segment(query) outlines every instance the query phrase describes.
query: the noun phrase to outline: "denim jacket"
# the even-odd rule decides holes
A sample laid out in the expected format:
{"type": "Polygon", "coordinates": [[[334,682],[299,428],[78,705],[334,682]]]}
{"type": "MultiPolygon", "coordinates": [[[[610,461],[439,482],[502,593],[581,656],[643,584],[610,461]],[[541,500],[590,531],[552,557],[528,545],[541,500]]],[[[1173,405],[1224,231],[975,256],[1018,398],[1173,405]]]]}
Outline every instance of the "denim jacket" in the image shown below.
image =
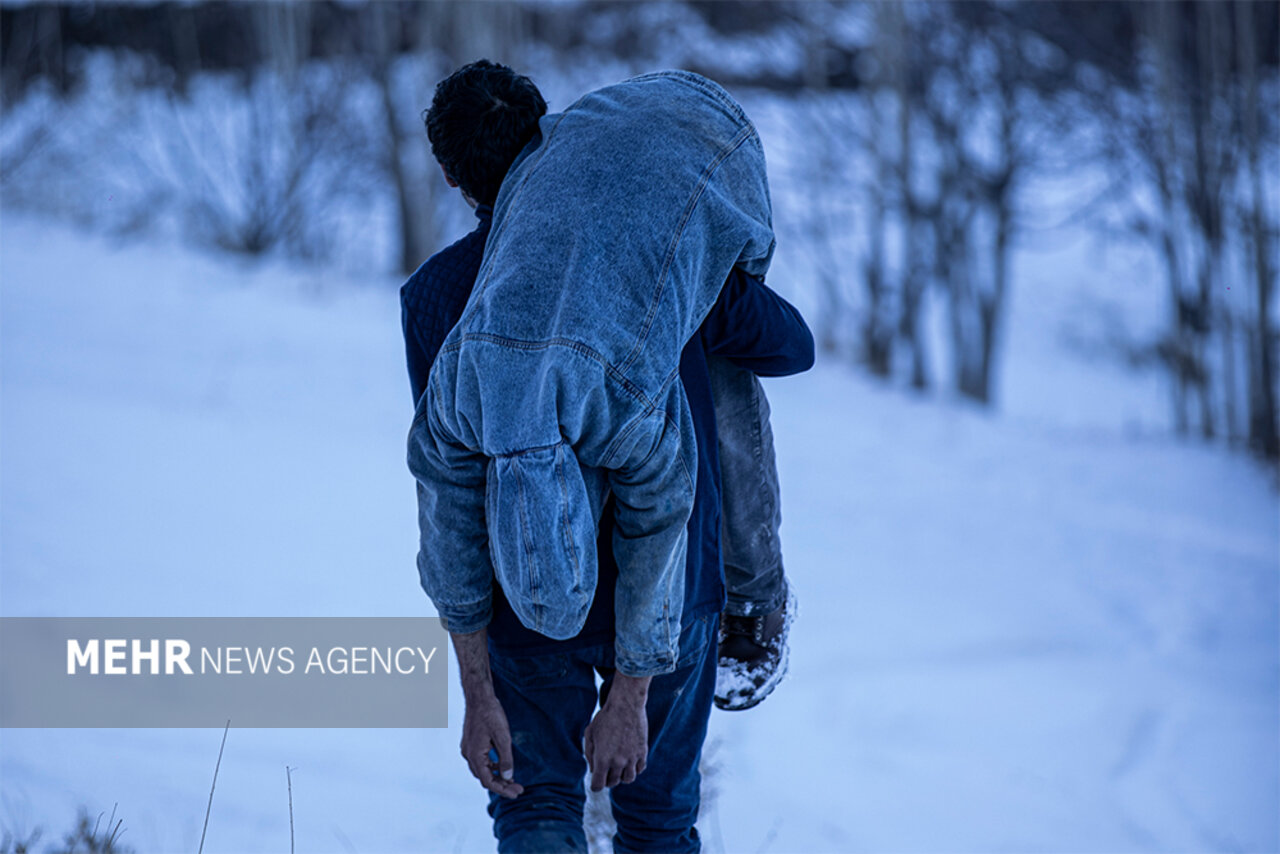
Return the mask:
{"type": "Polygon", "coordinates": [[[418,481],[420,535],[419,568],[424,586],[453,633],[481,629],[491,620],[491,578],[496,576],[521,623],[551,638],[571,638],[581,629],[593,599],[597,575],[596,532],[607,494],[616,496],[614,551],[619,570],[615,605],[617,666],[629,676],[653,675],[674,669],[679,632],[688,517],[693,502],[696,452],[689,410],[677,373],[681,351],[700,325],[733,267],[763,277],[775,246],[763,152],[758,136],[739,105],[721,87],[693,73],[672,71],[645,75],[588,94],[563,112],[543,117],[536,137],[511,166],[498,196],[481,269],[466,308],[435,360],[409,436],[409,465],[418,481]]]}

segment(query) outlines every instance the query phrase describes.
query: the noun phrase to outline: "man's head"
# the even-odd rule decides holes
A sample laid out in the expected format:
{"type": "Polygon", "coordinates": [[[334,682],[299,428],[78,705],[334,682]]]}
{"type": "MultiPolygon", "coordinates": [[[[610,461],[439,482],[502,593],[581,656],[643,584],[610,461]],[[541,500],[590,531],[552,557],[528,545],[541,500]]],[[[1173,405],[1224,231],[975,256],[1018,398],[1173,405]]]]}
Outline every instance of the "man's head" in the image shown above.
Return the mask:
{"type": "Polygon", "coordinates": [[[539,118],[547,112],[546,104],[539,90],[528,78],[518,74],[508,67],[482,59],[462,67],[437,85],[431,106],[426,112],[425,123],[433,154],[441,165],[449,182],[460,187],[464,194],[480,204],[493,204],[502,180],[513,160],[534,134],[539,118]]]}

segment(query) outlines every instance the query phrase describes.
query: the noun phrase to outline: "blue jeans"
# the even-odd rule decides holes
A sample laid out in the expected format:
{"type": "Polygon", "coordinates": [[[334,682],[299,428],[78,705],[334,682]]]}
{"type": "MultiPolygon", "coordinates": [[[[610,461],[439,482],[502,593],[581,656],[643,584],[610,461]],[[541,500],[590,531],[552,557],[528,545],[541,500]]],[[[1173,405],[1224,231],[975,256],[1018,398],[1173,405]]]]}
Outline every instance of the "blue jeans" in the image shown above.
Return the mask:
{"type": "Polygon", "coordinates": [[[781,520],[780,497],[769,405],[756,375],[719,357],[708,360],[716,417],[722,485],[722,545],[727,596],[726,613],[739,616],[763,615],[777,610],[785,601],[787,589],[778,534],[781,520]]]}
{"type": "MultiPolygon", "coordinates": [[[[515,780],[525,789],[514,801],[491,795],[489,810],[502,854],[588,851],[583,827],[586,763],[582,749],[584,732],[598,704],[605,701],[615,672],[614,646],[609,644],[558,654],[510,657],[491,649],[490,660],[495,690],[511,728],[515,780]],[[596,673],[604,679],[597,694],[596,673]]],[[[649,732],[649,754],[646,768],[634,782],[611,788],[612,812],[618,828],[613,840],[615,852],[699,852],[701,848],[695,825],[700,805],[699,763],[714,693],[718,615],[699,617],[681,632],[676,671],[652,678],[646,708],[649,732]]]]}

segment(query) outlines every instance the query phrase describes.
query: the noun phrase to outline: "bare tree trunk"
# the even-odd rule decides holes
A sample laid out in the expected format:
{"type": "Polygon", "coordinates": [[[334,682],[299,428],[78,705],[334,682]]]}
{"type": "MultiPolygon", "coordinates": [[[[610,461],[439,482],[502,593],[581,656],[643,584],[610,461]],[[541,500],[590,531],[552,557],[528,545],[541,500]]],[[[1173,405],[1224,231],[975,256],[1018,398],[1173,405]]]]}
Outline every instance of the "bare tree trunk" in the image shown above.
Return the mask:
{"type": "MultiPolygon", "coordinates": [[[[398,270],[405,275],[412,272],[430,255],[437,243],[436,225],[431,206],[432,186],[427,182],[416,180],[404,162],[401,124],[398,117],[406,106],[397,102],[394,89],[394,65],[398,57],[400,22],[396,17],[397,5],[388,3],[374,3],[368,8],[372,62],[372,77],[378,88],[382,109],[384,147],[383,155],[395,195],[399,223],[398,270]]],[[[426,145],[425,133],[418,144],[426,145]]]]}
{"type": "MultiPolygon", "coordinates": [[[[1223,434],[1229,444],[1236,432],[1236,391],[1233,381],[1234,360],[1228,311],[1225,299],[1224,263],[1225,197],[1229,177],[1233,170],[1234,130],[1220,118],[1218,106],[1227,102],[1225,62],[1230,61],[1229,24],[1225,17],[1227,5],[1219,3],[1203,3],[1192,7],[1195,15],[1195,64],[1198,74],[1189,87],[1192,147],[1190,168],[1184,169],[1187,205],[1197,229],[1201,251],[1198,281],[1200,310],[1209,322],[1200,337],[1205,348],[1216,327],[1221,339],[1223,358],[1222,372],[1223,434]]],[[[1207,387],[1202,402],[1202,430],[1205,438],[1213,438],[1216,419],[1207,387]]]]}
{"type": "Polygon", "coordinates": [[[1258,85],[1258,60],[1254,34],[1256,30],[1253,4],[1235,3],[1236,37],[1241,73],[1244,79],[1242,113],[1243,134],[1247,157],[1251,196],[1248,217],[1257,306],[1250,346],[1249,417],[1248,437],[1251,446],[1270,459],[1280,458],[1280,433],[1277,428],[1277,410],[1275,384],[1273,341],[1270,326],[1270,302],[1275,280],[1270,264],[1270,225],[1265,221],[1266,202],[1261,172],[1259,120],[1261,113],[1258,85]]]}
{"type": "Polygon", "coordinates": [[[1198,175],[1201,185],[1197,195],[1201,202],[1201,229],[1205,235],[1207,250],[1207,286],[1202,288],[1202,299],[1218,323],[1222,351],[1223,423],[1224,438],[1230,446],[1238,436],[1238,391],[1235,374],[1234,318],[1226,294],[1227,280],[1225,258],[1227,199],[1232,176],[1236,169],[1234,154],[1237,144],[1235,128],[1218,118],[1215,105],[1230,106],[1228,66],[1231,60],[1231,34],[1230,9],[1226,3],[1210,3],[1197,7],[1200,60],[1203,122],[1197,147],[1198,161],[1204,164],[1198,175]]]}
{"type": "Polygon", "coordinates": [[[1160,206],[1160,250],[1164,261],[1169,292],[1172,324],[1166,336],[1166,362],[1173,385],[1175,429],[1180,436],[1190,432],[1188,398],[1193,386],[1199,386],[1202,409],[1207,395],[1198,368],[1202,361],[1195,345],[1195,334],[1187,321],[1189,313],[1175,218],[1175,207],[1181,195],[1176,189],[1177,136],[1172,126],[1178,111],[1174,93],[1178,88],[1173,69],[1177,38],[1177,31],[1170,4],[1154,3],[1140,8],[1145,14],[1138,19],[1147,23],[1148,36],[1155,46],[1157,72],[1156,97],[1150,100],[1152,111],[1150,118],[1152,132],[1146,153],[1153,170],[1160,206]]]}
{"type": "Polygon", "coordinates": [[[893,337],[883,321],[887,291],[885,268],[884,234],[886,211],[882,190],[873,183],[871,191],[871,212],[869,226],[870,247],[864,270],[864,278],[868,294],[868,308],[863,330],[863,336],[868,367],[875,376],[886,377],[892,373],[893,337]]]}
{"type": "Polygon", "coordinates": [[[1022,164],[1022,155],[1019,149],[1016,92],[1017,79],[1021,69],[1016,44],[1004,44],[1000,53],[999,66],[996,72],[1000,109],[1000,131],[998,137],[1000,152],[1000,170],[985,182],[985,193],[993,209],[995,228],[992,253],[992,291],[980,301],[981,337],[981,353],[979,366],[981,401],[990,404],[994,355],[1008,287],[1009,255],[1015,226],[1013,210],[1015,182],[1022,164]]]}
{"type": "MultiPolygon", "coordinates": [[[[889,284],[886,277],[885,236],[887,214],[884,182],[874,179],[868,185],[870,215],[868,221],[869,252],[863,271],[868,300],[868,306],[862,328],[862,336],[867,366],[874,376],[889,377],[892,373],[894,334],[893,325],[885,320],[888,313],[889,284]]],[[[885,152],[883,128],[884,123],[880,108],[873,97],[868,105],[873,125],[871,152],[879,175],[892,174],[894,170],[885,152]]]]}
{"type": "MultiPolygon", "coordinates": [[[[1154,156],[1157,189],[1161,201],[1160,224],[1160,253],[1165,265],[1173,323],[1168,337],[1181,348],[1188,336],[1183,327],[1182,318],[1183,290],[1180,259],[1173,233],[1174,226],[1171,222],[1172,195],[1169,189],[1162,157],[1157,151],[1154,156]]],[[[1189,430],[1187,406],[1188,375],[1169,362],[1175,421],[1175,430],[1178,435],[1186,435],[1189,430]]]]}
{"type": "Polygon", "coordinates": [[[810,213],[815,246],[814,262],[820,308],[816,324],[817,345],[824,353],[834,354],[840,349],[842,328],[846,318],[846,306],[840,288],[841,267],[837,253],[837,239],[836,227],[840,219],[832,215],[823,196],[813,200],[810,213]]]}
{"type": "MultiPolygon", "coordinates": [[[[804,16],[807,61],[804,71],[811,107],[806,118],[815,140],[812,159],[806,163],[804,182],[843,181],[845,177],[848,130],[854,126],[845,105],[833,99],[823,65],[828,35],[823,25],[831,7],[813,4],[814,14],[804,16]]],[[[825,353],[836,354],[846,340],[845,323],[856,323],[842,288],[849,264],[841,244],[851,219],[839,208],[843,193],[818,193],[808,205],[815,248],[814,260],[821,306],[817,326],[817,344],[825,353]]],[[[871,257],[863,263],[861,280],[867,291],[868,309],[859,328],[848,333],[862,346],[861,355],[874,374],[882,360],[874,342],[875,324],[884,291],[883,268],[874,252],[883,223],[878,212],[882,207],[879,182],[868,184],[869,207],[872,212],[867,221],[868,237],[873,248],[871,257]]]]}
{"type": "Polygon", "coordinates": [[[930,386],[923,335],[920,329],[920,313],[926,280],[919,258],[919,239],[920,227],[917,216],[913,212],[904,216],[904,245],[901,322],[900,333],[909,346],[911,357],[911,387],[923,391],[930,386]]]}
{"type": "Polygon", "coordinates": [[[920,328],[920,311],[927,279],[921,260],[921,210],[912,185],[913,156],[912,121],[914,110],[910,85],[912,56],[902,7],[894,2],[888,6],[887,26],[890,36],[888,43],[893,54],[892,63],[898,110],[897,117],[899,148],[896,175],[901,201],[903,238],[901,268],[901,300],[899,332],[909,346],[911,357],[911,387],[924,391],[929,385],[924,338],[920,328]]]}
{"type": "Polygon", "coordinates": [[[1009,250],[1012,227],[1012,219],[1007,198],[997,203],[997,221],[993,252],[993,293],[981,303],[982,334],[980,372],[981,402],[990,403],[995,345],[999,329],[999,322],[1003,309],[1008,280],[1009,250]]]}
{"type": "Polygon", "coordinates": [[[383,67],[375,77],[381,95],[386,135],[386,158],[395,192],[399,219],[399,271],[406,274],[414,270],[426,259],[435,243],[431,219],[422,213],[424,206],[417,200],[412,183],[402,160],[400,128],[396,118],[398,109],[392,90],[390,68],[383,67]]]}
{"type": "Polygon", "coordinates": [[[982,390],[976,367],[980,359],[975,325],[981,322],[977,317],[974,290],[978,284],[974,281],[969,234],[969,202],[957,200],[958,189],[954,164],[948,164],[945,168],[939,190],[940,203],[934,220],[936,237],[935,274],[947,289],[951,340],[953,385],[960,394],[982,402],[982,390]]]}

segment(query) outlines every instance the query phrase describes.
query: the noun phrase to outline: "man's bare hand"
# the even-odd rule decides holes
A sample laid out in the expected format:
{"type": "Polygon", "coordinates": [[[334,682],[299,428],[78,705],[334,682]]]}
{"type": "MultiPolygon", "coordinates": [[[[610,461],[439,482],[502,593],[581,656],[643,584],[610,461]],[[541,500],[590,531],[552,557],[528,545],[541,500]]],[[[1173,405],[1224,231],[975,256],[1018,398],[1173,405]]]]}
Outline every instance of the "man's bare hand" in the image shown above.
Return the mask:
{"type": "Polygon", "coordinates": [[[508,721],[493,688],[487,644],[487,631],[483,629],[469,634],[450,633],[458,661],[465,705],[461,752],[472,773],[486,789],[508,798],[515,798],[523,792],[523,787],[514,781],[511,737],[508,721]]]}
{"type": "Polygon", "coordinates": [[[592,775],[590,788],[597,792],[620,783],[631,783],[645,769],[648,749],[647,717],[645,711],[649,678],[633,678],[616,673],[608,698],[586,729],[584,737],[584,751],[592,775]]]}
{"type": "Polygon", "coordinates": [[[461,752],[472,773],[485,788],[507,798],[515,798],[523,792],[523,787],[513,780],[512,746],[508,721],[499,701],[491,691],[487,695],[467,696],[461,745],[461,752]]]}

